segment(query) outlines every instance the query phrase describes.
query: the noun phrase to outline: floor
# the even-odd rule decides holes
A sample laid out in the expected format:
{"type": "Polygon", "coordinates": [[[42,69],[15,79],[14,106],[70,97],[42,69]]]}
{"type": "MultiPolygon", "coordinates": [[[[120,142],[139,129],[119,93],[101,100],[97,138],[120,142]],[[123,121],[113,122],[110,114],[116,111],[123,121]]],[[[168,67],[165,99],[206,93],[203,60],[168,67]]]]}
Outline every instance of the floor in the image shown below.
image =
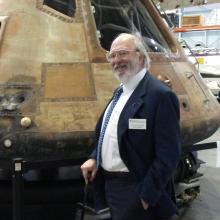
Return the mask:
{"type": "Polygon", "coordinates": [[[215,134],[215,139],[219,140],[217,149],[212,149],[199,151],[198,154],[199,159],[203,160],[205,163],[200,166],[200,172],[203,173],[203,177],[201,179],[201,184],[200,188],[201,192],[198,198],[189,204],[188,206],[181,209],[179,218],[176,220],[219,220],[220,218],[220,128],[215,134]]]}

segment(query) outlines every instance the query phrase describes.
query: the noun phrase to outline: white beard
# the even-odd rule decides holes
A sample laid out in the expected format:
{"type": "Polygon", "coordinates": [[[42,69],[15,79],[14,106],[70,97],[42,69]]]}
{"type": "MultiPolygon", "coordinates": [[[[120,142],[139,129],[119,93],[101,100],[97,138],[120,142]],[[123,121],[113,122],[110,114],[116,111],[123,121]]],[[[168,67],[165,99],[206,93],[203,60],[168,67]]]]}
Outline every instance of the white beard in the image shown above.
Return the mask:
{"type": "Polygon", "coordinates": [[[119,76],[115,71],[114,74],[117,80],[123,84],[126,84],[130,81],[131,77],[132,79],[135,74],[136,76],[136,73],[134,72],[129,72],[126,74],[121,75],[123,76],[119,76]]]}
{"type": "Polygon", "coordinates": [[[119,82],[125,84],[128,82],[129,78],[127,75],[124,75],[120,77],[117,73],[114,72],[114,75],[119,82]]]}

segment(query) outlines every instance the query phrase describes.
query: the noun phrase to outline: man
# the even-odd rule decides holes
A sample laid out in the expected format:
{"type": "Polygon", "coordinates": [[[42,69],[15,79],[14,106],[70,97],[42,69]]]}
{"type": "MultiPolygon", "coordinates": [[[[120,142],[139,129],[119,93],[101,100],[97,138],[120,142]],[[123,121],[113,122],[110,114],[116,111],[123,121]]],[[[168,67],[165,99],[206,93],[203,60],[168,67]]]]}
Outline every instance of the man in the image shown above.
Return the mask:
{"type": "Polygon", "coordinates": [[[112,67],[114,73],[121,83],[123,91],[117,102],[113,97],[97,124],[96,131],[96,147],[91,156],[81,167],[82,172],[86,182],[93,181],[95,184],[96,196],[101,202],[103,194],[111,211],[113,220],[169,220],[177,211],[175,204],[175,198],[172,177],[180,155],[179,105],[177,98],[169,88],[149,74],[149,57],[141,40],[137,37],[133,35],[124,33],[118,36],[113,42],[107,57],[112,67]],[[109,111],[112,107],[113,103],[116,103],[109,117],[109,111]],[[106,118],[109,119],[106,124],[106,118]]]}

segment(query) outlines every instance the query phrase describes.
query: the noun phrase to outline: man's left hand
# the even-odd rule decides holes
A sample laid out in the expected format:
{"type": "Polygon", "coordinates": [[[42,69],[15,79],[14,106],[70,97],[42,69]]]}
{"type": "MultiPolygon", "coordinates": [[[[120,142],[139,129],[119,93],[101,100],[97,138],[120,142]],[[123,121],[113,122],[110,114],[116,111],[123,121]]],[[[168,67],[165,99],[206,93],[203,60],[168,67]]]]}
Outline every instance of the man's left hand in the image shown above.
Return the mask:
{"type": "Polygon", "coordinates": [[[149,206],[149,204],[145,202],[145,201],[141,199],[142,207],[143,205],[144,210],[147,210],[149,206]]]}

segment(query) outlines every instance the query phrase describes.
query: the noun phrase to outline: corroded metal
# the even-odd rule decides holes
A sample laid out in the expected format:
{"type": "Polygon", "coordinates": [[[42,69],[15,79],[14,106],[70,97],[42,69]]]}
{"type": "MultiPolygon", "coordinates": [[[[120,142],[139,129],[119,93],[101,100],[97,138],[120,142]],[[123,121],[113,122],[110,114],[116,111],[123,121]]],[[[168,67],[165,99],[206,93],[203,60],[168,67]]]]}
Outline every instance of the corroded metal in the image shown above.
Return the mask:
{"type": "MultiPolygon", "coordinates": [[[[43,156],[48,157],[52,155],[70,157],[85,157],[91,149],[95,125],[97,120],[118,84],[112,73],[111,69],[105,58],[105,50],[98,39],[96,22],[91,5],[97,1],[76,0],[76,9],[74,17],[69,17],[43,4],[44,0],[0,0],[0,124],[0,157],[23,156],[34,157],[43,156]],[[31,120],[31,124],[27,126],[21,126],[21,120],[27,117],[31,120]]],[[[189,64],[180,47],[161,19],[158,13],[151,3],[143,0],[139,2],[143,5],[142,9],[148,12],[167,45],[167,49],[160,52],[149,52],[151,60],[151,73],[166,82],[176,93],[179,99],[181,108],[181,125],[183,141],[183,147],[205,139],[217,129],[220,123],[220,114],[219,105],[212,95],[195,68],[189,64]]],[[[108,14],[106,19],[112,18],[108,14]]]]}

